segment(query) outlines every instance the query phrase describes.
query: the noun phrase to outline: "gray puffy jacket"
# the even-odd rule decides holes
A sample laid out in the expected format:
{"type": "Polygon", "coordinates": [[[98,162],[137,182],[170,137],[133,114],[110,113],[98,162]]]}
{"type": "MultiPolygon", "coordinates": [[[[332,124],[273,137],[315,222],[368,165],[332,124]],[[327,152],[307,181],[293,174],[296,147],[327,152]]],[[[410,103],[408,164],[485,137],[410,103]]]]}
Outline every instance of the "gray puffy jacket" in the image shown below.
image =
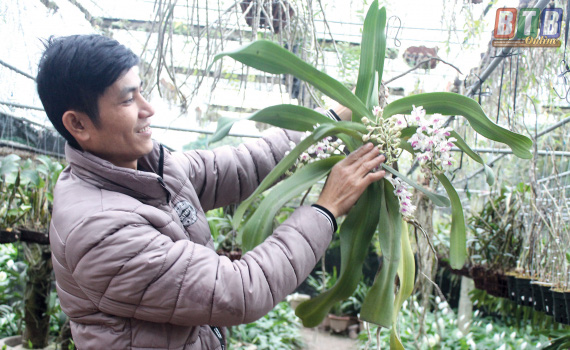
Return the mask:
{"type": "Polygon", "coordinates": [[[222,343],[210,326],[227,326],[252,322],[267,313],[306,278],[327,247],[332,236],[331,224],[326,217],[312,207],[300,207],[263,243],[234,262],[215,253],[205,211],[241,201],[249,195],[290,148],[288,143],[299,134],[276,129],[262,139],[234,148],[222,147],[212,151],[192,151],[185,153],[170,153],[157,144],[149,155],[139,160],[139,170],[120,168],[91,154],[66,146],[66,155],[69,165],[61,175],[56,187],[50,234],[52,258],[62,310],[70,317],[73,337],[78,349],[220,349],[222,343]]]}

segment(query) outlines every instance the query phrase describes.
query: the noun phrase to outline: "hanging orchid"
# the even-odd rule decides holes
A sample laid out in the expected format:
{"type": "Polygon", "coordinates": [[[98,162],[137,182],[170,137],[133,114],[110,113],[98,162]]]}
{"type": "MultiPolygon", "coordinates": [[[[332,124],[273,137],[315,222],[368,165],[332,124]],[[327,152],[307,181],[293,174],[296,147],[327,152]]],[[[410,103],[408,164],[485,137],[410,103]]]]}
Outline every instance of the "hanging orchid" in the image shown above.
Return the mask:
{"type": "MultiPolygon", "coordinates": [[[[498,126],[488,118],[477,102],[467,97],[452,93],[427,93],[405,97],[388,104],[382,110],[378,105],[378,93],[381,84],[386,47],[386,11],[374,0],[365,17],[362,38],[360,64],[356,89],[354,94],[341,83],[310,65],[275,43],[263,40],[256,41],[235,51],[219,54],[216,59],[227,56],[256,69],[274,74],[291,74],[305,81],[352,111],[352,121],[334,122],[327,117],[308,108],[287,104],[268,107],[253,114],[247,119],[283,128],[305,132],[307,136],[288,153],[268,175],[250,197],[239,206],[234,215],[233,225],[242,235],[242,245],[245,250],[250,250],[271,234],[275,214],[289,200],[301,194],[328,174],[333,166],[345,156],[343,152],[334,151],[342,147],[351,152],[366,142],[372,142],[386,155],[387,161],[380,166],[388,173],[384,180],[370,185],[347,215],[339,231],[341,250],[341,269],[336,284],[330,289],[298,306],[296,312],[305,326],[314,327],[322,321],[334,304],[351,296],[362,276],[362,267],[371,241],[377,230],[384,262],[362,306],[361,319],[391,329],[391,349],[403,349],[394,325],[403,302],[411,295],[414,281],[414,261],[406,222],[414,218],[408,185],[424,193],[439,207],[451,207],[450,263],[453,268],[462,268],[466,257],[465,225],[462,206],[457,193],[445,174],[454,164],[449,152],[453,144],[485,167],[488,184],[494,182],[494,176],[491,170],[457,133],[444,125],[443,115],[465,117],[476,132],[492,140],[507,144],[519,158],[531,158],[531,141],[526,137],[498,126]],[[431,192],[405,176],[392,167],[403,152],[407,152],[417,159],[423,170],[432,173],[444,187],[448,197],[431,192]],[[290,174],[288,178],[274,186],[247,221],[242,222],[246,210],[259,195],[275,183],[285,173],[290,174]],[[336,136],[340,141],[330,141],[329,136],[336,136]],[[395,292],[396,275],[400,285],[395,292]]],[[[211,142],[222,139],[229,131],[236,119],[221,118],[211,142]]]]}

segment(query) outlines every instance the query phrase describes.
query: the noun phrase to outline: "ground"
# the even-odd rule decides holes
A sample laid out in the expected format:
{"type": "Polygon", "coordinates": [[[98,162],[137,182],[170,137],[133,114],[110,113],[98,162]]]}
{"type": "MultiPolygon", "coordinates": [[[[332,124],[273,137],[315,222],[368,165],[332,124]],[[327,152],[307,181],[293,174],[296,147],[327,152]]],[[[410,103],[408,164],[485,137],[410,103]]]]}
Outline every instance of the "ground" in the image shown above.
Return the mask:
{"type": "Polygon", "coordinates": [[[327,331],[318,330],[317,328],[301,328],[301,334],[306,345],[304,349],[309,350],[354,350],[358,349],[358,341],[343,335],[334,335],[327,331]]]}

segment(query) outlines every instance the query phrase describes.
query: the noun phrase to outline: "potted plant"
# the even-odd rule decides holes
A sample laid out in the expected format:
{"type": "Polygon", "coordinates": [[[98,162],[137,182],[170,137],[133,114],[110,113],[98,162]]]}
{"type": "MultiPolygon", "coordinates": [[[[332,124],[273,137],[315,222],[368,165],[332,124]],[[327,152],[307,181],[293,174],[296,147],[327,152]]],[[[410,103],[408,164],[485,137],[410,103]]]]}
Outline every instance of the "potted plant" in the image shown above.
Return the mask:
{"type": "MultiPolygon", "coordinates": [[[[509,298],[509,281],[505,272],[512,270],[516,267],[516,259],[520,253],[523,237],[523,229],[524,223],[520,216],[520,209],[524,201],[525,194],[529,192],[529,187],[521,183],[514,188],[503,186],[492,189],[488,199],[480,211],[472,213],[467,222],[472,238],[468,240],[469,253],[472,266],[470,271],[475,283],[476,288],[485,290],[493,296],[509,298]]],[[[511,289],[514,283],[511,279],[511,289]]]]}
{"type": "MultiPolygon", "coordinates": [[[[49,323],[50,317],[48,310],[49,299],[51,292],[51,253],[49,248],[48,231],[53,188],[63,167],[60,163],[43,156],[38,156],[35,161],[30,159],[23,161],[17,156],[11,155],[4,158],[1,163],[2,185],[7,191],[1,193],[9,198],[2,204],[2,219],[5,226],[17,233],[17,239],[21,241],[22,248],[27,265],[26,274],[26,283],[24,295],[24,315],[25,327],[19,341],[30,348],[39,349],[48,346],[49,323]]],[[[10,341],[18,341],[16,338],[10,341]]]]}
{"type": "MultiPolygon", "coordinates": [[[[331,168],[345,156],[339,149],[353,151],[364,143],[371,141],[388,157],[382,168],[388,175],[384,180],[370,186],[347,215],[339,231],[341,239],[341,268],[337,283],[332,288],[300,305],[295,311],[305,325],[311,327],[319,324],[337,302],[345,299],[353,293],[361,279],[363,260],[374,236],[379,240],[383,255],[383,264],[363,303],[361,318],[386,328],[391,328],[393,346],[401,346],[394,324],[402,304],[411,294],[414,282],[414,260],[409,238],[408,223],[415,225],[408,197],[409,186],[421,191],[437,205],[451,207],[450,265],[459,270],[464,264],[466,256],[464,215],[459,197],[445,173],[453,163],[448,153],[451,143],[460,148],[475,161],[484,164],[482,158],[472,150],[458,134],[445,124],[445,115],[463,115],[476,132],[495,141],[507,144],[519,158],[530,158],[531,141],[526,137],[498,126],[487,117],[475,100],[453,93],[431,93],[408,96],[382,106],[378,106],[378,92],[383,89],[382,79],[386,46],[386,11],[374,0],[370,6],[364,22],[358,80],[354,94],[341,83],[303,61],[292,53],[272,42],[259,40],[234,51],[218,54],[215,60],[228,56],[256,69],[275,74],[291,74],[305,81],[352,111],[352,122],[336,122],[310,109],[294,105],[279,105],[266,108],[255,113],[247,119],[307,133],[306,138],[293,148],[261,183],[254,193],[239,206],[233,218],[233,226],[242,232],[243,249],[250,250],[271,234],[273,216],[291,198],[305,191],[328,174],[331,168]],[[424,171],[431,172],[443,186],[449,198],[429,191],[397,170],[397,160],[404,151],[419,161],[424,171]],[[241,222],[253,200],[285,174],[290,176],[275,186],[247,221],[241,222]],[[306,164],[305,151],[326,144],[331,147],[319,160],[306,164]],[[437,156],[425,141],[436,130],[440,144],[437,156]],[[326,139],[336,135],[343,143],[326,139]],[[396,276],[400,287],[395,291],[396,276]]],[[[236,119],[221,118],[212,142],[226,136],[236,119]]],[[[487,181],[493,184],[494,176],[487,166],[487,181]]]]}

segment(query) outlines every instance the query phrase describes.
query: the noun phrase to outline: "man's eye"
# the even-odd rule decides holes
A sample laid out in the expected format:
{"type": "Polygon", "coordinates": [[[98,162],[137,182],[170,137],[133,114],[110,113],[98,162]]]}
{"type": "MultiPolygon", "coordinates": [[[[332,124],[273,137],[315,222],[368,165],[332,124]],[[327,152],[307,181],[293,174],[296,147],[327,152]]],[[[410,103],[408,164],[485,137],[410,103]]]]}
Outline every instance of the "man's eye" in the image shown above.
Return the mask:
{"type": "Polygon", "coordinates": [[[124,103],[126,104],[131,103],[134,101],[134,98],[132,97],[128,99],[123,102],[124,103]]]}

